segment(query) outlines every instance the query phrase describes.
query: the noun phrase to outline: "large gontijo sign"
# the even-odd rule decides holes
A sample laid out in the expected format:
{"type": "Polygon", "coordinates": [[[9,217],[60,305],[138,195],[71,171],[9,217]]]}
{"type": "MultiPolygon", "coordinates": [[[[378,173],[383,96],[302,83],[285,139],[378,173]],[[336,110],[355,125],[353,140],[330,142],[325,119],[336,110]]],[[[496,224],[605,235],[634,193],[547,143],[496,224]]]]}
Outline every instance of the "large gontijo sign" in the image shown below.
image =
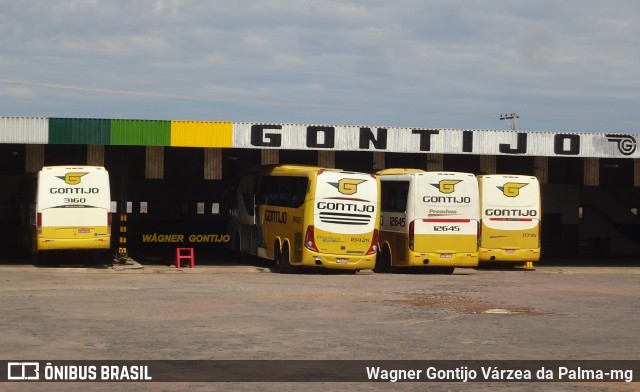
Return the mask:
{"type": "Polygon", "coordinates": [[[233,123],[234,138],[233,147],[240,148],[266,148],[331,150],[423,153],[498,155],[509,155],[638,158],[640,155],[637,150],[637,135],[624,134],[528,132],[450,129],[382,128],[347,126],[332,126],[280,124],[233,123]]]}

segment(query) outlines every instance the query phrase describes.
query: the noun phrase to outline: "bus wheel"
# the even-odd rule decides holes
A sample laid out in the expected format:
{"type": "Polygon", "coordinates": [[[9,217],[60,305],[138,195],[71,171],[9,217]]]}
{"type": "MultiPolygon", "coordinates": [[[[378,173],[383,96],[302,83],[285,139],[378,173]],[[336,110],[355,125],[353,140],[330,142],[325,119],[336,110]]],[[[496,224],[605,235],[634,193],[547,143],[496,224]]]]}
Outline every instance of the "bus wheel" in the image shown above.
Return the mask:
{"type": "Polygon", "coordinates": [[[376,262],[373,270],[377,273],[386,273],[390,271],[390,252],[386,246],[381,252],[379,251],[376,256],[376,262]]]}
{"type": "Polygon", "coordinates": [[[293,268],[289,262],[289,249],[287,244],[285,244],[282,251],[279,256],[278,265],[279,272],[282,274],[288,274],[293,272],[293,268]]]}

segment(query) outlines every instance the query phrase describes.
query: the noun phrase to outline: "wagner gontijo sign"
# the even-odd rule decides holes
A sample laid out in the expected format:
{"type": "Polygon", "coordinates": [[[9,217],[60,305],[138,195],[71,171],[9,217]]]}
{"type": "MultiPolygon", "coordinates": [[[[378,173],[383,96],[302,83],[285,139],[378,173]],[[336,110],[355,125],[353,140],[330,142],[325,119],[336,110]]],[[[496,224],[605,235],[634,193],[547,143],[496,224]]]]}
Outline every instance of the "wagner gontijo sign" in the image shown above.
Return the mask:
{"type": "Polygon", "coordinates": [[[152,233],[145,233],[141,234],[141,242],[148,244],[225,244],[230,242],[230,235],[223,233],[224,234],[216,233],[199,233],[195,234],[179,233],[160,233],[154,232],[152,233]]]}

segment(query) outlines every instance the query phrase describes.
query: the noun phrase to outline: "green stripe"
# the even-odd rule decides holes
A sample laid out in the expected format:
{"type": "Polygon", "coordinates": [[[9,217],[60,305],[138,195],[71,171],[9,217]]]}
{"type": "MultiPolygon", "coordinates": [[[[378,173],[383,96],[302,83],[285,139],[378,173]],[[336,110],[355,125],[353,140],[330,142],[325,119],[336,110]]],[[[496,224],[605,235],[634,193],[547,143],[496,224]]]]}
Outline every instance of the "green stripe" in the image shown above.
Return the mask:
{"type": "Polygon", "coordinates": [[[111,144],[116,145],[141,145],[170,146],[170,130],[171,122],[162,120],[111,120],[111,144]]]}
{"type": "Polygon", "coordinates": [[[111,121],[106,119],[86,119],[64,118],[49,118],[49,144],[87,144],[102,145],[109,144],[110,138],[110,125],[111,121]]]}

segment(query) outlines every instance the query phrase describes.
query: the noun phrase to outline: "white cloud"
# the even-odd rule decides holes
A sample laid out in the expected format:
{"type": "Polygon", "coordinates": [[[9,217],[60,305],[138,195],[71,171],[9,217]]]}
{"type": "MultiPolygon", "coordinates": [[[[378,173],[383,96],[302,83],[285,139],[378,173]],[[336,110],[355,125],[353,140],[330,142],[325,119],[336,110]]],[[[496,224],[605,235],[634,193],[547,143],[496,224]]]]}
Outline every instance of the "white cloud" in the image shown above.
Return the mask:
{"type": "Polygon", "coordinates": [[[0,80],[36,82],[30,86],[3,85],[0,96],[6,114],[51,111],[37,114],[111,117],[196,118],[214,120],[222,112],[224,120],[376,124],[395,126],[433,126],[483,128],[500,127],[498,112],[523,112],[519,124],[532,130],[592,128],[594,118],[626,131],[640,125],[635,109],[639,102],[640,58],[636,55],[640,39],[635,17],[640,9],[634,2],[557,1],[417,1],[321,1],[243,0],[232,2],[193,0],[40,1],[20,2],[0,0],[0,35],[0,80]],[[85,104],[72,100],[65,106],[68,89],[37,87],[37,83],[84,87],[85,104]],[[544,119],[560,113],[576,120],[550,124],[544,119]],[[103,89],[150,93],[146,95],[108,93],[103,89]],[[47,90],[46,94],[19,96],[18,86],[26,92],[47,90]],[[37,96],[59,97],[56,104],[39,100],[37,96]],[[176,95],[192,99],[189,105],[175,102],[176,95]]]}
{"type": "Polygon", "coordinates": [[[19,85],[7,85],[0,88],[0,94],[8,97],[14,99],[21,99],[28,100],[33,99],[39,97],[35,89],[31,87],[19,85]]]}

